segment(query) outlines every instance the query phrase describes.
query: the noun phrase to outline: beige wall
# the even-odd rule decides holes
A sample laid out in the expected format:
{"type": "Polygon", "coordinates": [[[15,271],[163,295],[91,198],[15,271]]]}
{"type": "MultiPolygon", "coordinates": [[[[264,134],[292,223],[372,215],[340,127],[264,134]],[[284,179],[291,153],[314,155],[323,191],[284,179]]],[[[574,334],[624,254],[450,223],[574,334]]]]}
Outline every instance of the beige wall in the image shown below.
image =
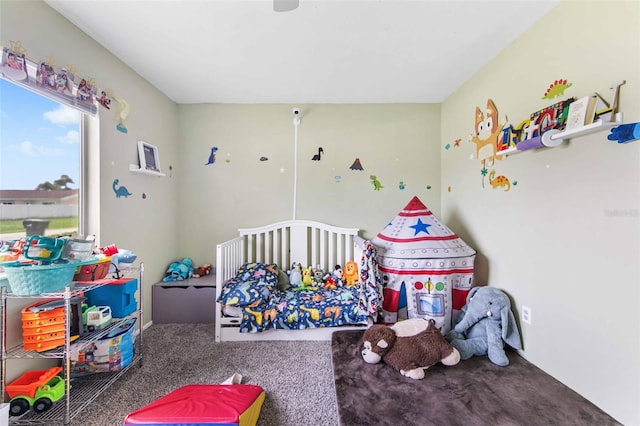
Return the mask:
{"type": "Polygon", "coordinates": [[[442,187],[452,187],[452,192],[442,191],[442,219],[479,251],[479,281],[505,290],[513,299],[518,317],[524,304],[532,309],[532,324],[521,323],[525,357],[599,406],[625,425],[640,425],[640,317],[638,284],[640,280],[640,141],[621,145],[607,140],[608,130],[573,139],[556,148],[519,153],[488,167],[509,178],[514,185],[509,192],[491,188],[486,178],[482,187],[481,166],[469,137],[473,130],[476,105],[484,111],[488,97],[493,99],[500,113],[500,123],[504,123],[506,115],[514,126],[531,113],[555,102],[541,98],[549,84],[557,79],[566,79],[573,84],[561,99],[571,96],[579,97],[595,91],[610,99],[610,84],[623,80],[620,109],[626,122],[640,122],[640,2],[566,2],[561,4],[444,102],[442,108],[442,143],[462,138],[461,147],[442,154],[442,187]]]}
{"type": "Polygon", "coordinates": [[[198,263],[215,261],[215,245],[237,235],[237,228],[263,225],[293,218],[294,152],[295,138],[292,109],[299,106],[302,117],[298,130],[298,155],[297,218],[323,221],[334,225],[360,228],[366,238],[372,238],[416,195],[437,214],[440,210],[440,106],[419,104],[346,105],[183,105],[179,107],[181,162],[175,173],[181,181],[180,218],[181,252],[189,254],[198,263]],[[212,146],[219,147],[214,165],[205,165],[212,146]],[[374,174],[385,188],[376,192],[369,178],[374,174]],[[364,171],[349,170],[356,157],[360,158],[364,171]],[[318,152],[318,146],[325,150],[319,162],[311,158],[318,152]],[[400,180],[404,182],[405,190],[399,188],[400,180]],[[263,155],[269,161],[259,161],[263,155]]]}
{"type": "Polygon", "coordinates": [[[177,105],[42,1],[1,1],[0,5],[1,39],[2,45],[9,46],[9,41],[20,41],[29,59],[36,61],[51,56],[59,66],[74,64],[78,75],[93,77],[100,88],[111,90],[114,96],[125,99],[130,104],[130,114],[126,122],[129,133],[125,134],[116,130],[118,107],[114,99],[110,111],[101,108],[99,120],[93,120],[90,131],[99,137],[91,139],[90,154],[100,163],[90,165],[89,195],[99,207],[92,212],[88,233],[97,233],[101,244],[113,244],[134,251],[145,264],[145,283],[144,300],[148,302],[144,317],[146,322],[151,320],[151,284],[161,279],[167,266],[178,254],[177,203],[178,181],[170,177],[158,178],[135,174],[129,171],[129,164],[137,164],[137,140],[142,139],[159,147],[161,164],[166,171],[169,164],[176,163],[179,151],[177,132],[177,105]],[[113,179],[118,179],[133,195],[127,198],[116,198],[112,188],[113,179]]]}
{"type": "Polygon", "coordinates": [[[76,63],[79,73],[89,75],[131,103],[127,136],[116,131],[114,114],[100,116],[100,166],[91,190],[100,202],[99,216],[101,240],[135,250],[145,262],[148,272],[146,300],[150,300],[149,286],[177,256],[192,256],[197,263],[213,260],[216,243],[234,236],[236,228],[291,218],[293,182],[293,130],[291,108],[301,107],[303,115],[299,131],[298,218],[310,218],[363,229],[365,237],[373,237],[415,194],[479,252],[479,281],[506,290],[512,298],[517,316],[524,304],[532,309],[532,325],[520,323],[524,342],[523,355],[627,425],[640,424],[637,402],[640,398],[639,237],[639,142],[621,145],[606,140],[607,131],[578,138],[554,149],[517,154],[495,164],[496,171],[517,183],[509,192],[482,186],[481,166],[469,141],[476,106],[484,108],[487,98],[495,100],[502,121],[506,115],[514,124],[551,102],[539,99],[550,82],[564,77],[574,84],[565,94],[576,97],[595,90],[609,98],[609,84],[625,78],[628,82],[622,89],[621,109],[627,122],[639,121],[639,2],[564,2],[440,105],[182,105],[178,107],[123,64],[41,2],[0,2],[1,44],[20,39],[32,59],[53,54],[60,63],[76,63]],[[130,174],[128,165],[136,162],[135,143],[138,137],[158,146],[164,170],[174,169],[165,179],[130,174]],[[110,187],[116,177],[135,194],[128,199],[116,199],[110,187]],[[219,147],[216,164],[205,166],[212,145],[219,147]],[[368,179],[374,173],[386,188],[376,193],[368,179]],[[355,157],[361,157],[364,172],[348,170],[355,157]],[[326,151],[320,163],[309,160],[320,145],[326,151]],[[443,148],[461,138],[460,147],[443,148]],[[397,187],[401,180],[408,185],[404,191],[397,187]]]}

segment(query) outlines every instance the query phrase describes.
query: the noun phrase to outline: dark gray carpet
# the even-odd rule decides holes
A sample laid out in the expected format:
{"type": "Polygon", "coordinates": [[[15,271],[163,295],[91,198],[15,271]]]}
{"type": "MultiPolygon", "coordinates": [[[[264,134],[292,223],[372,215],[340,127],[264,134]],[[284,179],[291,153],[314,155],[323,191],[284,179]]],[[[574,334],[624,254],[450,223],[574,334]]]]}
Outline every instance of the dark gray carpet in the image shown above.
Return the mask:
{"type": "Polygon", "coordinates": [[[620,425],[615,420],[581,396],[539,369],[512,351],[508,353],[510,366],[500,367],[493,364],[485,357],[474,357],[455,366],[448,367],[438,364],[427,370],[425,379],[417,381],[404,377],[385,364],[368,364],[363,361],[360,354],[363,331],[337,331],[332,334],[332,358],[340,422],[343,426],[368,425],[449,425],[480,426],[525,425],[529,426],[570,425],[620,425]]]}
{"type": "Polygon", "coordinates": [[[214,324],[158,324],[151,327],[143,333],[143,363],[141,368],[134,367],[83,412],[73,420],[72,425],[95,426],[121,426],[127,414],[142,407],[181,386],[192,384],[219,384],[236,372],[243,375],[243,383],[255,384],[264,388],[266,396],[258,422],[259,426],[337,425],[338,421],[333,376],[331,368],[331,342],[238,342],[214,343],[214,324]]]}

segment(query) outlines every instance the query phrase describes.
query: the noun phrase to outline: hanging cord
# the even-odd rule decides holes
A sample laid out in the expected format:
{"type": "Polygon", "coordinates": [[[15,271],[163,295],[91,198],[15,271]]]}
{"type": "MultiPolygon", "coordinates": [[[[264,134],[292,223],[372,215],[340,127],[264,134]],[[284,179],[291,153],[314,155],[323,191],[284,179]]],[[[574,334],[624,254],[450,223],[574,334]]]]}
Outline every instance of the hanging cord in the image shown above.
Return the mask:
{"type": "Polygon", "coordinates": [[[297,162],[298,154],[298,128],[301,122],[300,115],[300,110],[296,108],[293,111],[294,117],[293,121],[294,129],[294,178],[293,201],[293,212],[292,219],[296,221],[297,199],[297,194],[298,172],[298,160],[297,162]]]}

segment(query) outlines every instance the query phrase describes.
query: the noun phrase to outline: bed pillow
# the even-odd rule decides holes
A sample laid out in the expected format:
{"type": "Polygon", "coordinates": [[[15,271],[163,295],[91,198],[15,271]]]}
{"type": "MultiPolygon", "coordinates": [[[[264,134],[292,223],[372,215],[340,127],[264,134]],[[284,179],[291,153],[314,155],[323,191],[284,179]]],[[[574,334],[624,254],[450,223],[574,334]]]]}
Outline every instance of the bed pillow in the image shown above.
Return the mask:
{"type": "Polygon", "coordinates": [[[278,273],[277,264],[275,269],[270,265],[257,262],[244,263],[237,271],[236,278],[239,281],[245,281],[262,280],[271,285],[276,285],[278,280],[278,273]]]}
{"type": "Polygon", "coordinates": [[[290,288],[290,284],[289,279],[287,272],[283,270],[276,264],[270,264],[266,266],[268,270],[276,274],[277,274],[277,283],[276,283],[278,290],[284,291],[290,288]]]}
{"type": "Polygon", "coordinates": [[[279,275],[278,276],[278,289],[282,291],[284,291],[288,290],[291,286],[288,275],[285,271],[280,271],[279,275]]]}
{"type": "Polygon", "coordinates": [[[229,306],[246,306],[268,300],[273,292],[277,287],[278,279],[278,270],[271,265],[267,265],[256,262],[244,263],[238,270],[235,277],[225,284],[217,301],[229,306]]]}
{"type": "Polygon", "coordinates": [[[225,284],[217,301],[230,306],[247,306],[266,301],[270,298],[275,285],[270,284],[263,280],[257,279],[245,281],[240,281],[233,279],[225,284]]]}

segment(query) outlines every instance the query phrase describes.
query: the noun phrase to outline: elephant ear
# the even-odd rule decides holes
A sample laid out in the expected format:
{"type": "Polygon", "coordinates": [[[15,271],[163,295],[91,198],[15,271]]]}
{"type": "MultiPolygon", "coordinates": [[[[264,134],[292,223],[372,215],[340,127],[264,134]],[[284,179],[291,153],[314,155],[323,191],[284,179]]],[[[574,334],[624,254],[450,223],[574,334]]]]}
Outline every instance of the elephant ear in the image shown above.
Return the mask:
{"type": "Polygon", "coordinates": [[[467,296],[466,303],[468,304],[474,296],[478,291],[478,290],[483,287],[477,286],[479,287],[472,287],[467,296]]]}
{"type": "Polygon", "coordinates": [[[508,305],[503,307],[501,311],[502,333],[502,337],[505,342],[510,346],[516,349],[522,349],[520,336],[515,320],[514,316],[509,306],[508,305]]]}
{"type": "Polygon", "coordinates": [[[471,300],[477,292],[481,287],[473,287],[469,292],[467,295],[465,304],[461,309],[462,314],[460,318],[462,318],[462,317],[466,312],[471,301],[471,300]]]}

